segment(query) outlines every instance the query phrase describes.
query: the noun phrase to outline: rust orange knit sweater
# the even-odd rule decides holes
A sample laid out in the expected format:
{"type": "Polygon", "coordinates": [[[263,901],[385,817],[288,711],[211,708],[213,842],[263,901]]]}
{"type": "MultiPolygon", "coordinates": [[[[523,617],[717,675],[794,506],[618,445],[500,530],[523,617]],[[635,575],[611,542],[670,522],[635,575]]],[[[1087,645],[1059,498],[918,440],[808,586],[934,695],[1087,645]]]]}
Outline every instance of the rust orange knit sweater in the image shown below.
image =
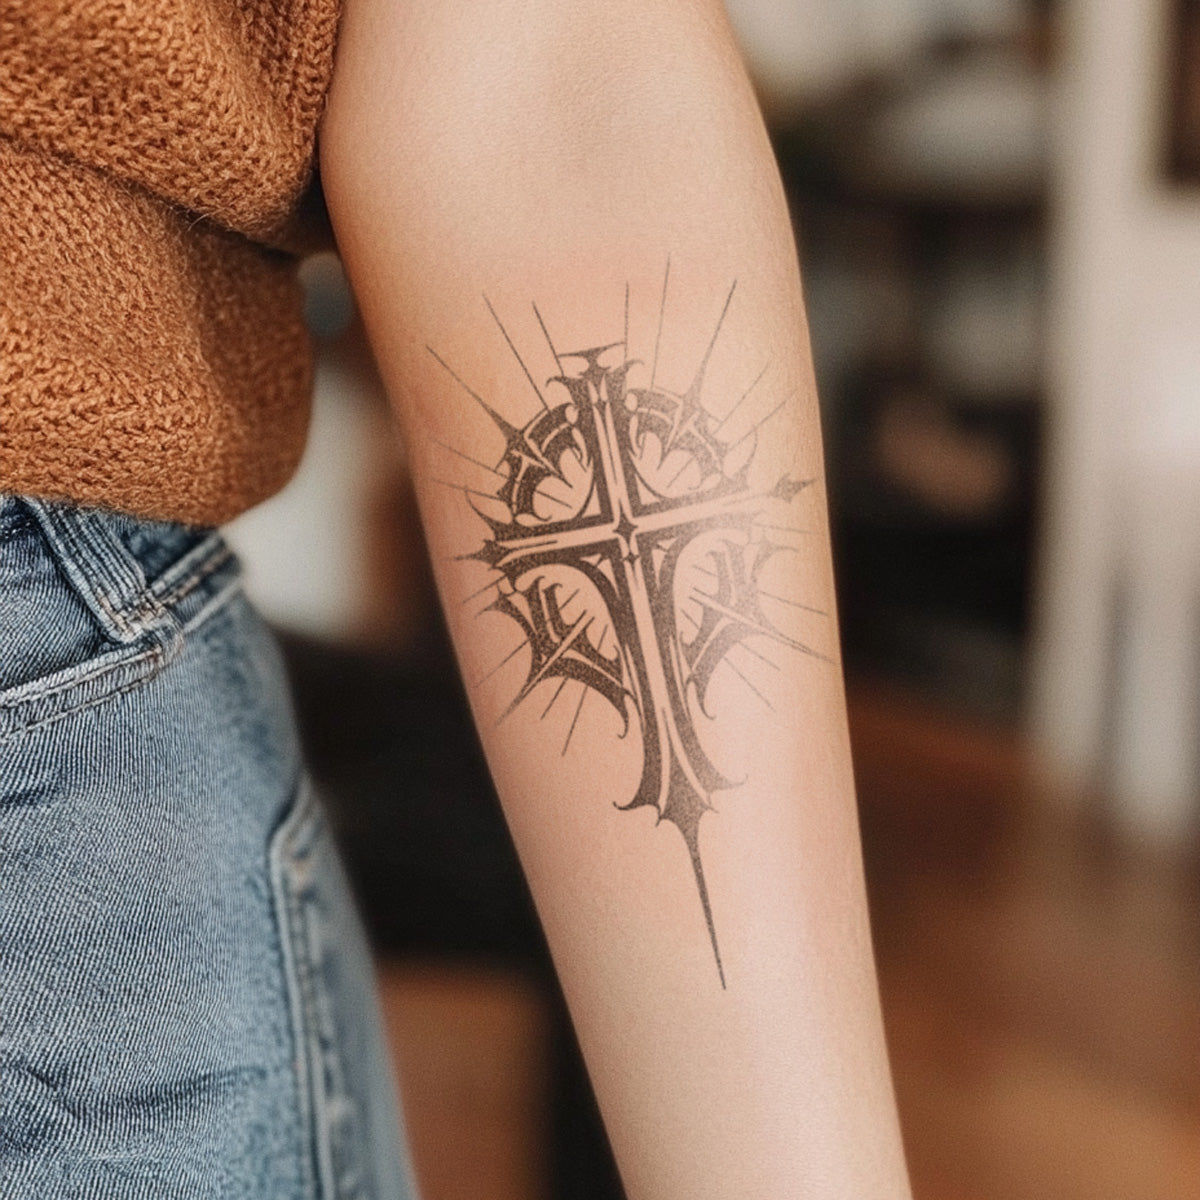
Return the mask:
{"type": "Polygon", "coordinates": [[[300,456],[307,425],[311,365],[295,274],[296,206],[312,172],[316,128],[332,69],[338,0],[0,0],[0,491],[60,497],[201,524],[222,523],[283,485],[300,456]]]}

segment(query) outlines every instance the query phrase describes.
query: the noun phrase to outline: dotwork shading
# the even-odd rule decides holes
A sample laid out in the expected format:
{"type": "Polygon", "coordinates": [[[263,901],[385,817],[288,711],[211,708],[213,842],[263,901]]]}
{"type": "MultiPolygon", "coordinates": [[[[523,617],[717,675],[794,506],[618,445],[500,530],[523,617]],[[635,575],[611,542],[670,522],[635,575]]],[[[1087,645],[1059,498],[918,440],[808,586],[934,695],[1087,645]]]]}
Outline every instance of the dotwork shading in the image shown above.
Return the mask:
{"type": "Polygon", "coordinates": [[[714,673],[724,664],[764,705],[770,702],[745,669],[747,661],[778,671],[770,649],[781,646],[829,662],[821,653],[780,631],[763,610],[781,612],[780,605],[826,616],[817,609],[759,587],[764,567],[810,531],[789,524],[788,508],[812,481],[784,475],[766,491],[754,491],[747,482],[760,431],[788,402],[762,403],[757,393],[766,367],[719,417],[702,396],[706,372],[737,286],[731,288],[706,350],[685,392],[675,393],[657,383],[658,352],[667,297],[668,266],[648,384],[634,386],[645,365],[630,355],[626,288],[624,340],[568,351],[558,351],[535,304],[534,313],[559,371],[539,387],[490,303],[491,315],[537,397],[534,416],[513,422],[472,389],[432,347],[429,352],[481,408],[505,440],[502,457],[493,465],[447,445],[444,449],[488,475],[481,486],[439,481],[462,492],[489,530],[476,550],[460,557],[485,564],[493,578],[466,598],[491,596],[480,612],[500,612],[519,626],[523,639],[477,683],[484,683],[527,648],[527,673],[500,720],[540,692],[545,719],[571,683],[580,687],[561,752],[565,756],[589,695],[597,694],[620,715],[623,737],[636,727],[642,739],[642,771],[635,791],[615,803],[622,811],[653,805],[659,818],[677,827],[687,847],[721,984],[725,977],[699,843],[699,824],[715,792],[737,786],[709,757],[697,728],[698,718],[711,719],[709,692],[714,673]],[[735,647],[743,657],[742,668],[730,658],[735,647]]]}

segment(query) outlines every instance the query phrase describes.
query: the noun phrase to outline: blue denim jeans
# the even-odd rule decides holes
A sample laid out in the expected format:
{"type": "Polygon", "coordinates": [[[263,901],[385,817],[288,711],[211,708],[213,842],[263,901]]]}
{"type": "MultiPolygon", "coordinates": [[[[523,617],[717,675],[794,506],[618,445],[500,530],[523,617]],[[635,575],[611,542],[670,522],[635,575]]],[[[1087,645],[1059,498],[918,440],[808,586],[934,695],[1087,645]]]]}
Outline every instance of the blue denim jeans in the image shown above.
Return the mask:
{"type": "Polygon", "coordinates": [[[280,663],[271,637],[242,594],[236,561],[215,532],[0,495],[0,1196],[30,1198],[393,1200],[411,1196],[366,950],[326,824],[301,769],[280,663]]]}

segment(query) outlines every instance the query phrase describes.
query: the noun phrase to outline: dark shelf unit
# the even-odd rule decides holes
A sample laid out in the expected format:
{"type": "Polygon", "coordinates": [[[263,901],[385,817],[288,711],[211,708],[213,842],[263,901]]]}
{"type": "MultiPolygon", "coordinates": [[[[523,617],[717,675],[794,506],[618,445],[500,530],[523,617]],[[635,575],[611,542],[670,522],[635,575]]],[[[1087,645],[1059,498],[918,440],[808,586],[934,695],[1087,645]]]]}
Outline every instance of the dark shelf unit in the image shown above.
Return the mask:
{"type": "MultiPolygon", "coordinates": [[[[1042,429],[1041,346],[1032,343],[1021,377],[982,387],[942,370],[930,345],[930,327],[963,256],[1003,273],[1016,263],[1028,282],[1025,313],[1040,310],[1046,223],[1045,189],[1040,178],[1020,180],[1010,188],[940,185],[920,188],[873,176],[859,149],[871,120],[895,95],[888,80],[873,80],[772,132],[801,247],[824,425],[842,633],[847,669],[853,676],[885,680],[1000,722],[1015,722],[1023,688],[1022,667],[1029,616],[1042,429]],[[858,302],[831,303],[822,281],[831,267],[859,273],[858,302]],[[859,344],[849,350],[839,344],[844,325],[859,326],[859,344]],[[944,480],[937,480],[939,446],[945,451],[944,480]],[[952,504],[955,474],[961,475],[959,505],[952,504]]],[[[941,47],[922,71],[971,53],[971,47],[941,47]]]]}

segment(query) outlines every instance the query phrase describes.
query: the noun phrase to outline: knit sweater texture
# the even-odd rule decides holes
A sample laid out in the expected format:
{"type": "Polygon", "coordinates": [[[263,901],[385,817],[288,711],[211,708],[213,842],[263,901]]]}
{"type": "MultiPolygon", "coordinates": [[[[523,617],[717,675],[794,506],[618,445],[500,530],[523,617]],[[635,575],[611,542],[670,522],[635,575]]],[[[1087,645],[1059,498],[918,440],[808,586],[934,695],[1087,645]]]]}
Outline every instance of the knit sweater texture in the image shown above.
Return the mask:
{"type": "Polygon", "coordinates": [[[147,517],[218,525],[279,489],[291,474],[302,450],[308,421],[311,357],[295,269],[301,240],[296,208],[312,174],[316,132],[332,70],[338,0],[0,0],[0,491],[96,503],[147,517]]]}

